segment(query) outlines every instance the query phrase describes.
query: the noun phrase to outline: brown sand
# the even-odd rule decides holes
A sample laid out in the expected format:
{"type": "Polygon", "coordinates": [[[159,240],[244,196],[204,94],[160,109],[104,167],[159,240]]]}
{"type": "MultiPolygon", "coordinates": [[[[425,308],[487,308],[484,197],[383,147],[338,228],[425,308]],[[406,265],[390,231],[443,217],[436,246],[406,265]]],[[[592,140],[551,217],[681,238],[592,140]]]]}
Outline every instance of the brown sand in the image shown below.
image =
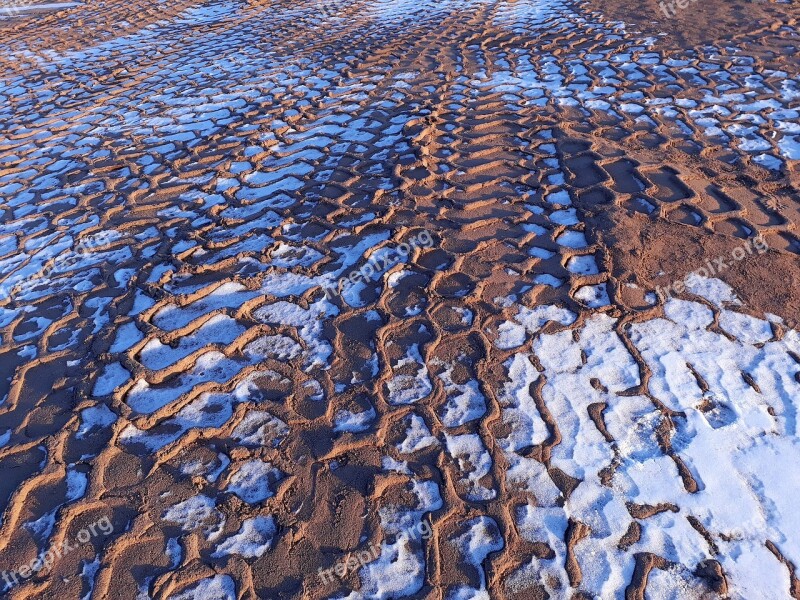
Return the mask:
{"type": "MultiPolygon", "coordinates": [[[[654,318],[662,309],[645,302],[645,292],[671,283],[760,234],[771,250],[735,264],[720,277],[744,300],[743,313],[780,315],[791,327],[800,313],[797,160],[773,172],[727,143],[679,130],[669,118],[642,124],[631,114],[580,113],[573,108],[480,83],[476,74],[504,72],[516,49],[562,60],[625,43],[561,18],[530,29],[495,24],[501,2],[395,18],[367,18],[371,3],[243,2],[199,19],[186,0],[159,4],[135,1],[98,3],[0,22],[3,77],[43,94],[16,92],[3,97],[0,176],[33,192],[30,222],[4,199],[1,223],[13,226],[14,251],[42,242],[40,231],[69,233],[85,219],[95,218],[75,239],[113,228],[125,235],[92,252],[105,252],[87,288],[56,290],[29,302],[17,298],[3,305],[21,311],[4,324],[0,366],[0,430],[11,434],[1,451],[3,526],[0,532],[0,570],[17,569],[50,545],[76,539],[80,530],[106,515],[115,532],[94,538],[7,594],[19,598],[136,598],[140,589],[153,598],[171,598],[214,576],[231,578],[238,598],[326,598],[365,586],[356,570],[327,582],[317,573],[388,537],[380,510],[419,507],[410,480],[434,482],[442,497],[441,507],[423,511],[433,530],[423,552],[424,583],[404,598],[443,598],[459,584],[478,588],[483,580],[492,598],[546,598],[549,581],[513,577],[533,560],[553,561],[556,549],[519,531],[516,510],[538,502],[535,491],[508,480],[509,460],[498,442],[510,434],[499,392],[509,379],[503,365],[515,352],[497,348],[498,330],[523,307],[557,303],[577,313],[577,328],[595,313],[574,295],[583,286],[607,283],[611,304],[598,310],[628,322],[654,318]],[[258,309],[288,300],[308,312],[324,295],[319,285],[284,292],[265,280],[274,273],[316,276],[336,272],[349,252],[362,265],[357,243],[373,235],[388,246],[404,242],[428,230],[434,242],[388,273],[410,272],[393,286],[368,285],[351,304],[336,296],[331,314],[308,313],[320,327],[309,335],[300,324],[261,317],[258,309]],[[246,161],[267,174],[289,165],[308,167],[266,210],[219,182],[237,178],[246,161]],[[544,194],[554,190],[544,177],[558,171],[577,210],[589,246],[572,250],[556,241],[568,227],[550,220],[544,194]],[[243,327],[231,340],[204,340],[164,367],[147,367],[145,347],[157,341],[173,351],[219,314],[243,327]],[[267,552],[249,557],[214,554],[249,518],[272,516],[277,530],[267,552]],[[267,461],[283,474],[268,497],[251,503],[229,491],[237,469],[250,460],[267,461]],[[487,407],[481,417],[447,427],[441,419],[449,398],[446,376],[457,386],[476,381],[487,407]],[[503,545],[476,567],[456,544],[472,518],[492,518],[503,545]],[[183,430],[172,420],[205,393],[231,393],[252,375],[247,400],[197,408],[207,424],[183,430]],[[246,364],[234,374],[178,388],[209,349],[246,364]],[[220,535],[164,518],[171,507],[200,495],[215,502],[205,524],[220,535]],[[393,381],[418,373],[417,349],[432,386],[413,406],[393,401],[393,381]],[[447,436],[477,434],[492,464],[476,481],[477,459],[443,452],[447,436]],[[247,363],[245,346],[262,335],[281,336],[303,351],[265,356],[247,363]],[[264,425],[266,443],[236,443],[236,427],[256,409],[278,419],[264,425]],[[407,455],[399,452],[412,413],[423,418],[436,442],[407,455]],[[49,180],[35,180],[82,137],[97,136],[99,143],[49,180]],[[188,314],[216,285],[243,284],[237,302],[188,314]],[[169,393],[153,410],[135,409],[136,380],[169,393]],[[93,389],[105,366],[120,363],[132,376],[102,394],[93,389]],[[571,256],[594,253],[600,272],[579,276],[565,267],[571,256]],[[362,431],[335,430],[341,411],[363,414],[375,414],[362,431]],[[88,409],[106,408],[113,419],[80,434],[88,409]],[[86,491],[68,501],[67,472],[86,473],[86,491]],[[278,240],[312,259],[281,267],[278,240]],[[167,437],[156,449],[126,437],[132,428],[167,437]],[[132,323],[140,334],[129,346],[115,350],[116,333],[132,323]],[[171,305],[187,308],[186,319],[169,328],[161,311],[171,305]],[[195,102],[212,105],[181,121],[168,111],[195,102]],[[331,344],[330,357],[309,366],[318,340],[331,344]],[[413,476],[387,467],[386,458],[406,462],[413,476]],[[104,42],[111,45],[97,56],[76,53],[104,42]],[[130,282],[118,286],[113,274],[131,268],[130,282]],[[318,154],[305,142],[331,135],[318,154]],[[52,531],[46,525],[24,526],[53,513],[52,531]],[[327,133],[329,123],[345,123],[344,130],[327,133]],[[213,129],[188,128],[210,118],[213,129]],[[163,27],[153,41],[145,27],[163,27]]],[[[718,0],[694,4],[672,20],[664,20],[655,1],[597,0],[574,7],[583,16],[595,11],[649,34],[666,33],[651,51],[682,57],[701,70],[715,50],[699,54],[698,44],[723,43],[755,57],[754,67],[798,73],[795,5],[718,0]]],[[[547,429],[546,439],[519,452],[540,465],[564,506],[584,480],[556,466],[551,455],[565,441],[558,409],[545,403],[541,378],[529,391],[547,429]]],[[[564,534],[566,583],[549,597],[589,598],[584,583],[591,568],[576,549],[598,532],[572,517],[564,534]]],[[[710,559],[688,570],[693,594],[724,598],[729,586],[719,561],[710,559]]],[[[625,598],[643,598],[651,571],[676,567],[658,554],[636,551],[625,598]]],[[[687,494],[699,486],[670,441],[674,412],[654,400],[664,417],[657,448],[673,461],[687,494]]],[[[673,508],[630,504],[631,520],[617,546],[627,553],[650,519],[673,508]]],[[[622,92],[645,90],[650,98],[672,95],[660,82],[619,76],[622,92]]],[[[790,576],[790,593],[799,598],[795,567],[774,542],[764,540],[790,576]]],[[[608,445],[615,441],[603,419],[608,403],[595,403],[587,410],[608,445]]],[[[703,86],[680,79],[685,97],[703,101],[711,76],[703,86]]],[[[608,485],[618,465],[610,463],[599,477],[608,485]]],[[[772,83],[751,100],[774,98],[772,83]]],[[[648,368],[637,356],[646,386],[648,368]]]]}
{"type": "Polygon", "coordinates": [[[676,50],[689,48],[705,44],[722,42],[753,34],[761,29],[773,30],[783,25],[795,26],[797,16],[795,6],[791,3],[776,2],[772,0],[734,0],[719,2],[685,1],[686,7],[681,9],[679,5],[666,2],[659,0],[597,0],[592,7],[603,12],[607,17],[625,22],[643,32],[654,35],[664,35],[658,44],[665,49],[676,50]]]}

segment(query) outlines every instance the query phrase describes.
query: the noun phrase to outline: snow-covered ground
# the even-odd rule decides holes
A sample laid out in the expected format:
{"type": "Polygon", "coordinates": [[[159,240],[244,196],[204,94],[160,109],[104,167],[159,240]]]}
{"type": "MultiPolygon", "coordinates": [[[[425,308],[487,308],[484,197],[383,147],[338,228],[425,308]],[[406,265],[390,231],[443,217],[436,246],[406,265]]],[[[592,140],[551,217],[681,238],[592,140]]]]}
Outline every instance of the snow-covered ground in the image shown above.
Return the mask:
{"type": "MultiPolygon", "coordinates": [[[[80,559],[13,587],[21,594],[57,594],[59,576],[84,597],[221,598],[252,597],[401,598],[435,593],[449,600],[547,592],[558,599],[572,589],[597,598],[621,598],[647,555],[660,557],[647,582],[646,598],[700,598],[715,593],[743,599],[788,597],[800,557],[792,502],[800,490],[797,404],[800,398],[800,334],[775,315],[752,316],[726,282],[714,278],[663,305],[663,315],[632,319],[621,307],[582,207],[586,197],[574,161],[602,174],[587,190],[638,203],[655,217],[666,209],[650,179],[611,184],[620,156],[572,149],[587,139],[625,141],[641,131],[702,152],[723,149],[726,163],[789,179],[800,156],[800,79],[729,43],[667,55],[648,39],[577,4],[553,1],[321,2],[280,7],[233,1],[203,4],[178,3],[99,37],[45,44],[23,34],[0,43],[8,67],[0,76],[0,364],[0,459],[24,473],[3,502],[0,569],[11,569],[68,531],[84,509],[112,512],[116,531],[80,559]],[[382,550],[376,559],[324,587],[316,573],[377,540],[382,550]],[[431,539],[407,539],[401,533],[433,522],[431,539]],[[531,302],[531,294],[561,291],[559,303],[531,302]],[[490,294],[490,280],[511,279],[506,294],[490,294]],[[569,125],[601,124],[580,141],[569,125]],[[321,542],[320,518],[336,533],[321,542]],[[425,232],[432,244],[412,244],[425,232]]],[[[797,245],[790,221],[765,225],[741,206],[732,212],[750,237],[762,231],[797,245]]],[[[62,23],[103,21],[93,7],[63,4],[62,23]]]]}

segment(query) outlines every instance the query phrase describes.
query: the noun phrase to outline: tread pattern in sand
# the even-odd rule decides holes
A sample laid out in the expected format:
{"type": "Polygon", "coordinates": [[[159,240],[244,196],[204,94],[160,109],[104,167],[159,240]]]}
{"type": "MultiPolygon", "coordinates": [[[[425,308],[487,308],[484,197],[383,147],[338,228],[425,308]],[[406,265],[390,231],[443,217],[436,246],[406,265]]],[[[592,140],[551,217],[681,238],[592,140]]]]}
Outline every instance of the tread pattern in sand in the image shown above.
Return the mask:
{"type": "Polygon", "coordinates": [[[0,101],[0,328],[0,464],[3,468],[0,570],[15,568],[104,515],[115,527],[9,592],[12,597],[183,598],[563,597],[573,591],[586,597],[715,597],[731,592],[747,599],[760,579],[785,596],[797,589],[795,533],[774,500],[788,497],[758,464],[795,461],[800,339],[791,329],[708,292],[633,311],[594,218],[613,206],[730,239],[764,236],[775,254],[797,256],[798,96],[795,20],[765,25],[726,43],[670,53],[580,3],[515,1],[230,2],[88,3],[47,14],[2,21],[0,101]],[[382,542],[380,558],[327,582],[317,571],[382,542]],[[715,499],[724,493],[743,498],[756,518],[745,527],[715,499]],[[339,288],[341,278],[371,262],[384,265],[373,281],[339,288]],[[396,248],[427,233],[432,241],[403,259],[396,248]],[[735,480],[727,492],[709,472],[725,467],[735,480]],[[404,540],[401,533],[430,524],[430,538],[404,540]],[[708,346],[729,362],[726,371],[706,359],[708,346]],[[717,445],[731,461],[715,465],[707,449],[717,445]]]}

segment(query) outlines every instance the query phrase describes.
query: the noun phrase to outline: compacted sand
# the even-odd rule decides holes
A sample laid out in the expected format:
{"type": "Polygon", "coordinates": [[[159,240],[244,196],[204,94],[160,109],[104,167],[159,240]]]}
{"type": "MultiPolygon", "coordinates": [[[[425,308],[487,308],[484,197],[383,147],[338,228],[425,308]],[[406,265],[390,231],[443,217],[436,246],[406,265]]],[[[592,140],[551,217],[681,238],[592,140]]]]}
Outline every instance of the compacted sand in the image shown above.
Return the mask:
{"type": "Polygon", "coordinates": [[[668,17],[655,0],[546,0],[194,1],[91,0],[73,5],[25,6],[0,13],[0,573],[4,597],[71,599],[427,598],[444,600],[557,598],[756,599],[800,598],[800,423],[800,237],[800,32],[794,3],[691,1],[668,17]]]}

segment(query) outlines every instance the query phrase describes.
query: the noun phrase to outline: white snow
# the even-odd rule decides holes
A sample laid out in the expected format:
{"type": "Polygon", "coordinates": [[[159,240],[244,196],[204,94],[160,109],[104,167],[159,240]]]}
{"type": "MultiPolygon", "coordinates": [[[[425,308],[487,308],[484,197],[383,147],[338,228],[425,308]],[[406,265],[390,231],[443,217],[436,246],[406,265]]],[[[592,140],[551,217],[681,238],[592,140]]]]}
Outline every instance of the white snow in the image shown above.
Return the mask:
{"type": "Polygon", "coordinates": [[[258,516],[243,521],[239,531],[219,544],[212,556],[216,558],[227,555],[235,554],[247,558],[255,558],[260,557],[271,548],[272,542],[277,530],[274,520],[272,516],[258,516]]]}
{"type": "Polygon", "coordinates": [[[256,504],[273,496],[275,492],[273,488],[283,477],[283,473],[270,463],[257,459],[253,459],[244,462],[233,472],[226,487],[226,491],[231,492],[249,504],[256,504]]]}

